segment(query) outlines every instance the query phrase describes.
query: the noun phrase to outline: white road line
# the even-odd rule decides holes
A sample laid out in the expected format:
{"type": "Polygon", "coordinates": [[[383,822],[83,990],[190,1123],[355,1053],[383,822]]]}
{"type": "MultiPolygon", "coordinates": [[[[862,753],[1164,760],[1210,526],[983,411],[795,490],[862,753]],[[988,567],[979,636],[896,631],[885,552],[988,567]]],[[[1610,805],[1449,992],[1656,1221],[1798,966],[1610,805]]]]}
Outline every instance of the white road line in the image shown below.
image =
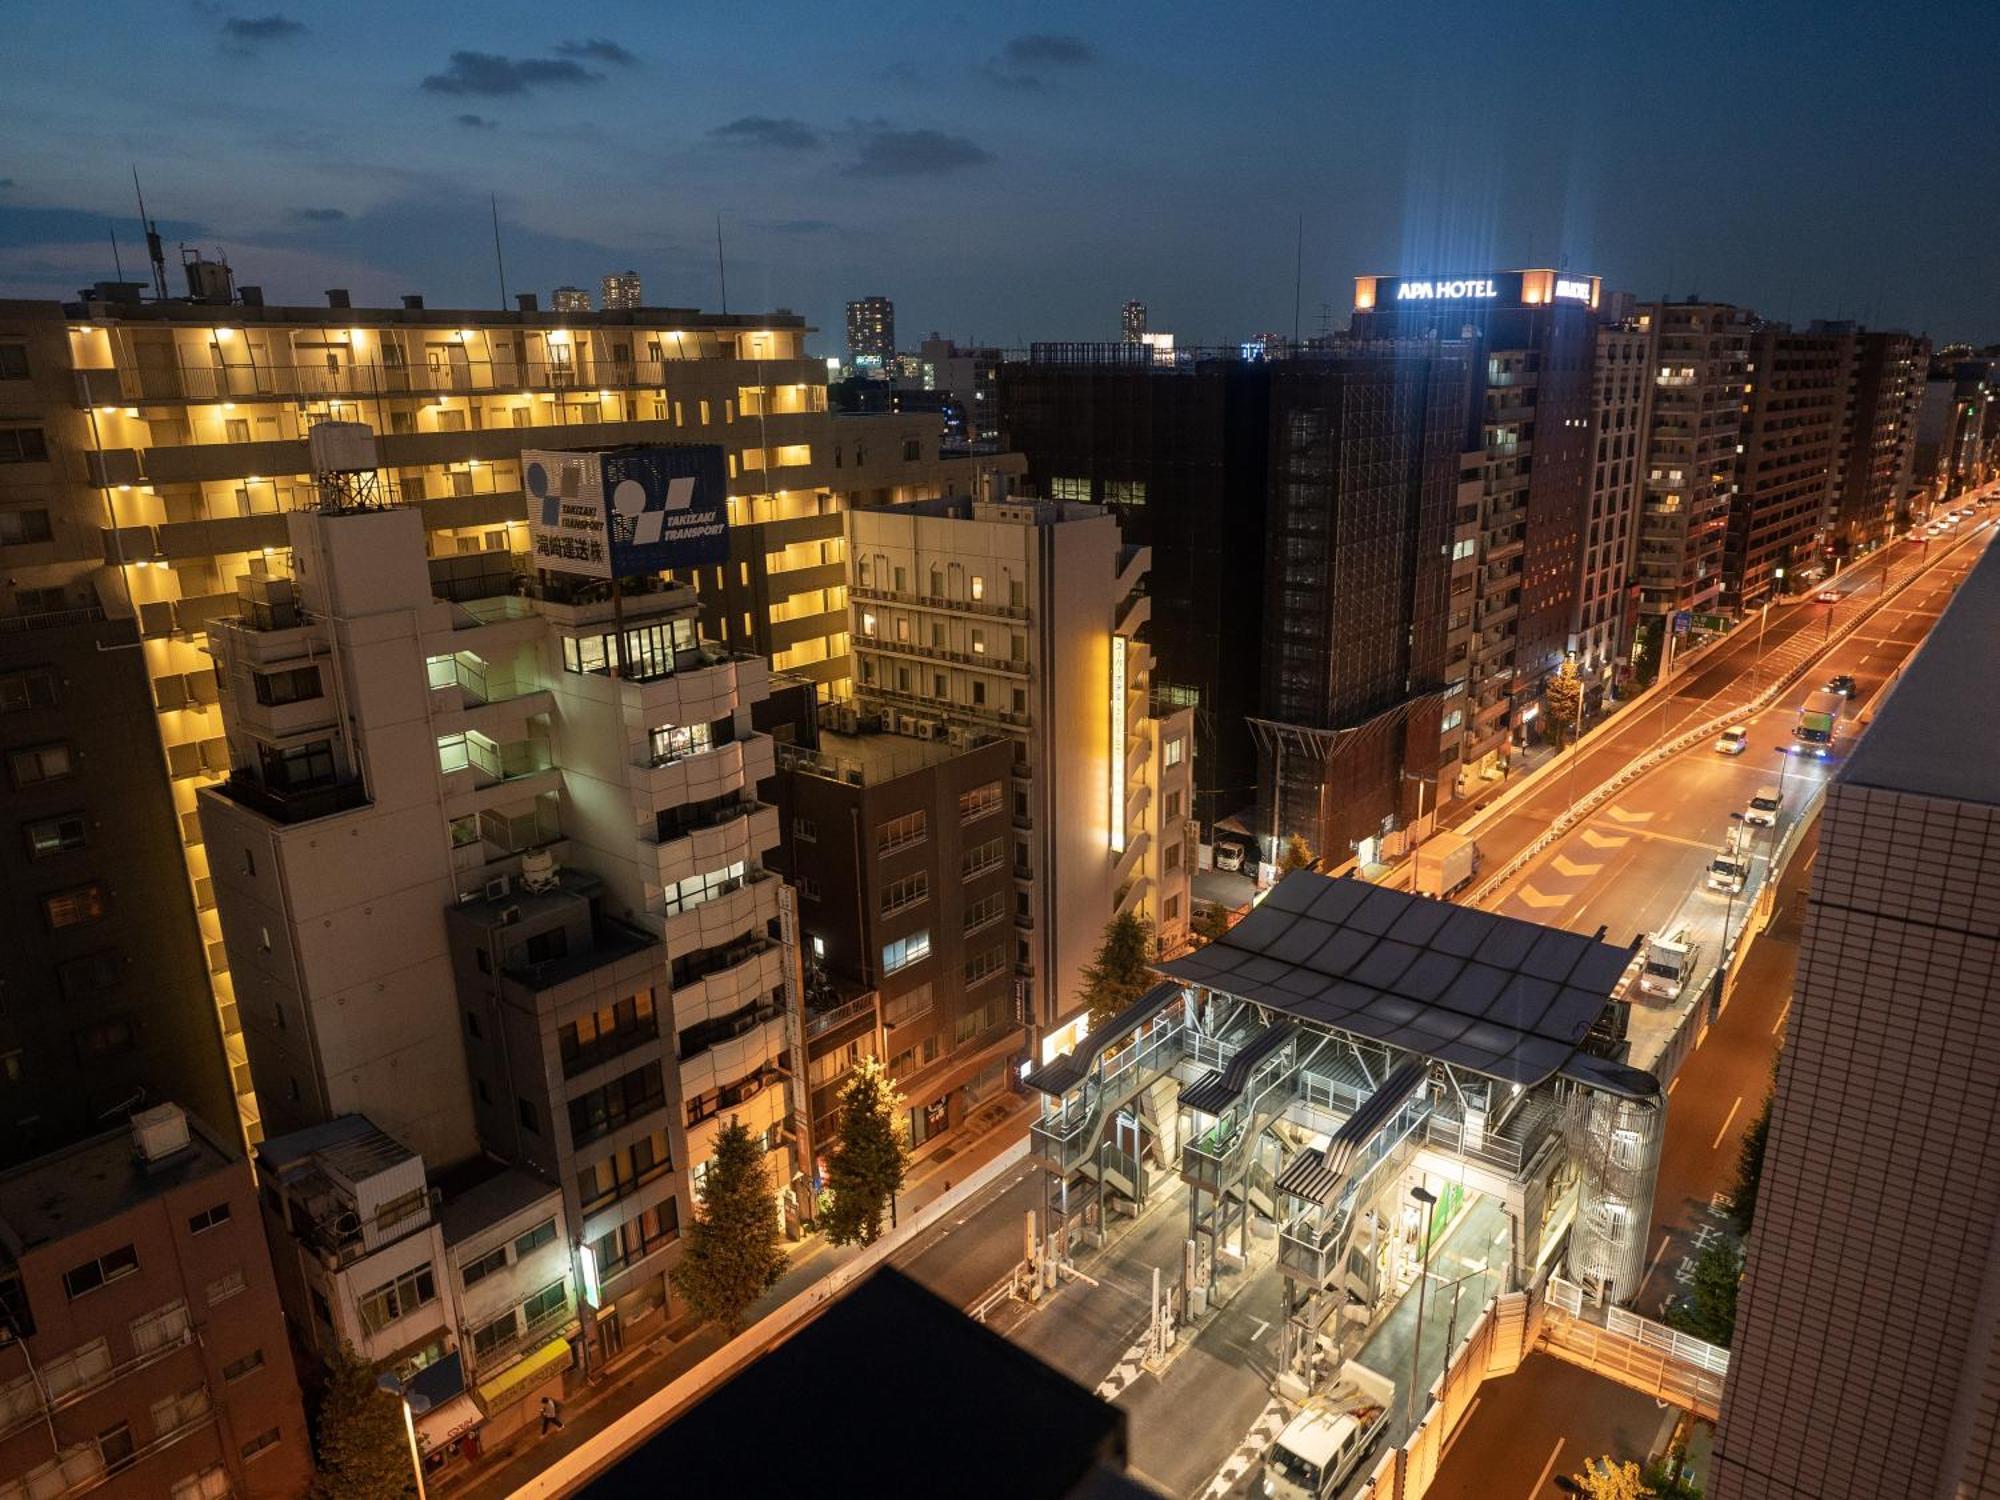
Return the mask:
{"type": "Polygon", "coordinates": [[[1733,1104],[1715,1138],[1711,1146],[1711,1150],[1719,1148],[1743,1101],[1743,1096],[1739,1095],[1733,1104]]]}
{"type": "Polygon", "coordinates": [[[1267,1320],[1258,1320],[1253,1336],[1253,1342],[1261,1341],[1270,1324],[1267,1320]]]}
{"type": "Polygon", "coordinates": [[[1664,1235],[1659,1246],[1646,1271],[1634,1300],[1639,1296],[1643,1295],[1645,1288],[1661,1261],[1670,1244],[1671,1235],[1664,1235]]]}
{"type": "Polygon", "coordinates": [[[1792,1002],[1789,997],[1772,1027],[1770,1034],[1777,1035],[1783,1027],[1788,1016],[1792,1002]]]}
{"type": "Polygon", "coordinates": [[[1667,1091],[1669,1098],[1680,1081],[1680,1075],[1677,1074],[1673,1080],[1669,1084],[1667,1091]]]}
{"type": "Polygon", "coordinates": [[[1551,1453],[1542,1471],[1528,1493],[1528,1500],[1533,1500],[1541,1494],[1553,1471],[1566,1439],[1559,1439],[1551,1453]]]}

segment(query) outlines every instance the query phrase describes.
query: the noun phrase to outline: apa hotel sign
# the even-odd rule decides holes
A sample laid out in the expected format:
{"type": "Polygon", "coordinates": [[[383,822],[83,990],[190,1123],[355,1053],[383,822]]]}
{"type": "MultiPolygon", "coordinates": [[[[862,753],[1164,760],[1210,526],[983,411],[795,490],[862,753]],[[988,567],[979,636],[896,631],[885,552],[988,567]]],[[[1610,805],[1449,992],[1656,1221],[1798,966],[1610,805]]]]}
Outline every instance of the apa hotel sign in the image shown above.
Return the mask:
{"type": "Polygon", "coordinates": [[[1568,305],[1594,309],[1599,305],[1600,278],[1550,269],[1518,271],[1500,271],[1442,277],[1357,277],[1354,309],[1358,312],[1403,310],[1416,313],[1434,307],[1460,307],[1474,309],[1568,305]]]}

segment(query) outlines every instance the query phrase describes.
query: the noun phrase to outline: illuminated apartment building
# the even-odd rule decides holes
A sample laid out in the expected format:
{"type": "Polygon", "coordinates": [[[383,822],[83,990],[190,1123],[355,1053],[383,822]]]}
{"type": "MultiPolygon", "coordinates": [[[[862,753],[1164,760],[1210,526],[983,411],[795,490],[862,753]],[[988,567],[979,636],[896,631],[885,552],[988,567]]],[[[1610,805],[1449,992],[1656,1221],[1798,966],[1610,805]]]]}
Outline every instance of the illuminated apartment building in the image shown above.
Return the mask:
{"type": "Polygon", "coordinates": [[[1184,945],[1190,919],[1188,886],[1195,855],[1192,800],[1192,709],[1159,713],[1151,706],[1152,653],[1143,633],[1153,601],[1143,588],[1151,553],[1123,542],[1115,516],[1102,506],[1040,500],[957,498],[853,511],[848,518],[858,708],[894,732],[968,748],[997,733],[1013,740],[1013,771],[1006,786],[1012,855],[1016,1005],[1047,1060],[1081,1036],[1078,981],[1113,914],[1132,911],[1150,921],[1163,952],[1184,945]]]}
{"type": "Polygon", "coordinates": [[[642,280],[637,271],[627,270],[608,274],[601,278],[601,301],[605,311],[636,310],[642,306],[644,299],[642,280]]]}
{"type": "Polygon", "coordinates": [[[1573,635],[1578,664],[1586,679],[1608,681],[1626,655],[1632,627],[1632,575],[1642,481],[1641,470],[1653,387],[1652,324],[1636,319],[1600,322],[1596,330],[1593,427],[1594,448],[1588,516],[1579,554],[1581,567],[1573,635]]]}
{"type": "Polygon", "coordinates": [[[870,296],[848,303],[846,308],[847,340],[850,356],[855,361],[869,361],[878,367],[885,367],[896,357],[894,301],[884,296],[870,296]]]}
{"type": "MultiPolygon", "coordinates": [[[[305,432],[322,419],[364,419],[377,430],[386,481],[418,514],[431,556],[519,553],[525,546],[520,450],[670,441],[722,444],[730,473],[730,560],[692,575],[707,634],[818,683],[824,697],[844,697],[849,677],[842,510],[969,489],[977,472],[1008,461],[941,456],[935,413],[834,416],[825,409],[825,361],[806,355],[804,321],[793,314],[720,316],[671,307],[569,314],[538,310],[531,294],[510,312],[425,309],[417,296],[395,309],[354,308],[339,290],[321,307],[268,307],[252,286],[234,300],[138,302],[136,287],[105,284],[69,304],[0,301],[0,603],[9,662],[27,639],[25,622],[70,619],[141,643],[120,693],[129,717],[155,717],[166,764],[159,781],[166,841],[180,840],[201,939],[176,1016],[197,1005],[204,959],[247,1134],[259,1135],[194,796],[229,770],[205,633],[209,618],[236,613],[238,579],[285,575],[285,512],[313,501],[305,432]]],[[[50,977],[36,982],[52,1006],[69,998],[50,977]]],[[[174,1094],[200,1109],[204,1090],[188,1085],[174,1094]]],[[[211,295],[228,283],[189,273],[211,295]]],[[[143,908],[166,912],[171,893],[143,908]]]]}
{"type": "Polygon", "coordinates": [[[556,313],[586,313],[592,310],[591,296],[587,290],[572,286],[562,286],[554,289],[551,295],[551,305],[556,313]]]}

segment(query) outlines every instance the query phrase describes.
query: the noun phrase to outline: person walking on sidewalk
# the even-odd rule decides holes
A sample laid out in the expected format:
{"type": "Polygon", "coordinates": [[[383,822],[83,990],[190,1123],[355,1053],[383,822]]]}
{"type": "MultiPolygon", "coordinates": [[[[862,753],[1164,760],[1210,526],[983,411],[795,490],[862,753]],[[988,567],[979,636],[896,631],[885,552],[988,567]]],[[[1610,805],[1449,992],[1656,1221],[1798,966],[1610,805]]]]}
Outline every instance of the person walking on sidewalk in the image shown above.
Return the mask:
{"type": "Polygon", "coordinates": [[[541,1403],[541,1435],[545,1437],[552,1428],[557,1431],[562,1430],[563,1422],[560,1403],[550,1396],[543,1396],[541,1403]]]}

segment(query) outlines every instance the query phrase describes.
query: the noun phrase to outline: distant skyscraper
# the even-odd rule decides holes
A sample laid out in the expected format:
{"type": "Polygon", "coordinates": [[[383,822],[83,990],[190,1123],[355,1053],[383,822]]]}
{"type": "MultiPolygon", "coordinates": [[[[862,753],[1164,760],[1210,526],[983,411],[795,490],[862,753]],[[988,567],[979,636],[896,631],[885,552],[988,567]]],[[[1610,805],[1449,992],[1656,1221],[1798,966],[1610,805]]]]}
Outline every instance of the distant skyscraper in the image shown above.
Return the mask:
{"type": "Polygon", "coordinates": [[[644,306],[642,282],[638,272],[629,270],[608,274],[601,280],[601,305],[604,310],[632,310],[644,306]]]}
{"type": "Polygon", "coordinates": [[[1126,301],[1122,310],[1122,342],[1133,344],[1142,342],[1148,330],[1148,312],[1145,302],[1134,299],[1126,301]]]}
{"type": "Polygon", "coordinates": [[[894,306],[892,300],[883,296],[871,296],[847,303],[847,339],[851,358],[876,358],[885,364],[893,358],[896,350],[894,306]]]}
{"type": "MultiPolygon", "coordinates": [[[[584,289],[572,286],[561,286],[554,289],[551,295],[552,307],[556,312],[588,312],[592,310],[590,294],[584,289]]],[[[612,278],[606,278],[607,295],[612,278]]]]}

